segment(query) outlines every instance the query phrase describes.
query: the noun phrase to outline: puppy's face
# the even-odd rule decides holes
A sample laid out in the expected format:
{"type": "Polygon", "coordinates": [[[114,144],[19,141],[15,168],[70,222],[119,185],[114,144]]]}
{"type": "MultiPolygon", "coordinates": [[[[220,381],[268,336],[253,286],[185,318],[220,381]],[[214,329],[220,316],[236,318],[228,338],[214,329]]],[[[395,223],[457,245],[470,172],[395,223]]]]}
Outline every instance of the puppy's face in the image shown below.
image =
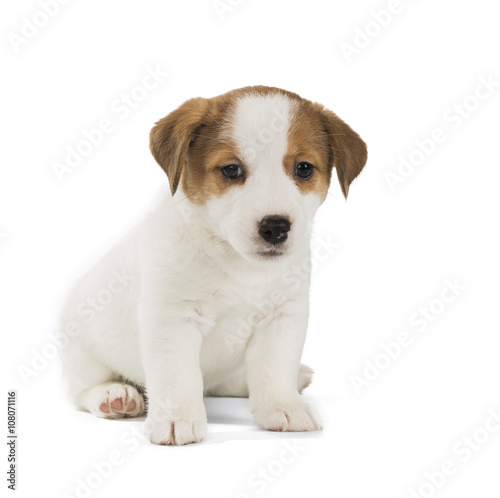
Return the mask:
{"type": "Polygon", "coordinates": [[[333,113],[322,106],[303,99],[292,93],[270,87],[247,87],[211,99],[193,98],[157,123],[151,132],[151,151],[169,177],[172,194],[180,187],[188,199],[203,208],[211,223],[213,230],[243,256],[250,260],[270,260],[292,254],[295,248],[308,243],[311,223],[317,208],[325,199],[334,166],[345,197],[353,179],[359,174],[366,161],[366,146],[359,136],[333,113]]]}

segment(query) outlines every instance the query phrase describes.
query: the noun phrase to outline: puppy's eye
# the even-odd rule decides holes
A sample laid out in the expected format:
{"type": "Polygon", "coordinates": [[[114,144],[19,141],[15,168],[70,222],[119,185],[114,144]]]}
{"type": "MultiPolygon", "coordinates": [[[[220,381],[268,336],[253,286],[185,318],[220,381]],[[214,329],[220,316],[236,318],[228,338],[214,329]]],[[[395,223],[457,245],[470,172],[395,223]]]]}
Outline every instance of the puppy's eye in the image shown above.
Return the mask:
{"type": "Polygon", "coordinates": [[[302,179],[309,179],[313,174],[315,169],[313,165],[309,163],[305,162],[301,162],[297,164],[295,172],[296,176],[297,176],[302,179]]]}
{"type": "Polygon", "coordinates": [[[231,179],[235,179],[240,178],[243,174],[241,167],[235,164],[231,164],[221,168],[222,173],[226,178],[231,179]]]}

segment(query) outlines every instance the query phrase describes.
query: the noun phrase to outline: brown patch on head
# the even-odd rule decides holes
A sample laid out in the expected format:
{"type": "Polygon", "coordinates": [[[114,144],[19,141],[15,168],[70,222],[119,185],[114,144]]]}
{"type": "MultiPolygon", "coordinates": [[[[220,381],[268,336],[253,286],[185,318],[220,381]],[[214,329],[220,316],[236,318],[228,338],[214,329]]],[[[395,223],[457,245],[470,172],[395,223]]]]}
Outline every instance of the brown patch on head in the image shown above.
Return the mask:
{"type": "Polygon", "coordinates": [[[221,169],[225,166],[236,164],[243,169],[243,165],[239,157],[239,152],[238,148],[229,137],[227,131],[230,127],[229,117],[234,103],[232,98],[226,95],[209,100],[209,108],[202,127],[195,140],[190,146],[187,154],[182,185],[183,191],[195,203],[201,205],[214,196],[218,197],[222,195],[231,187],[242,185],[245,177],[234,179],[228,179],[222,173],[221,169]]]}
{"type": "Polygon", "coordinates": [[[295,102],[290,127],[288,133],[288,144],[287,151],[283,159],[283,164],[285,171],[295,182],[303,194],[315,192],[319,194],[324,201],[329,186],[332,169],[332,159],[328,139],[323,126],[320,115],[316,112],[313,105],[309,102],[301,99],[295,102]],[[314,172],[309,179],[300,179],[296,174],[297,165],[303,161],[314,166],[314,172]]]}
{"type": "Polygon", "coordinates": [[[150,148],[153,155],[169,178],[172,195],[181,186],[183,191],[194,203],[203,204],[210,196],[221,195],[229,187],[238,183],[237,181],[230,181],[223,176],[220,170],[225,165],[239,163],[237,148],[227,137],[225,130],[229,125],[227,118],[235,101],[230,94],[226,94],[211,99],[197,98],[188,100],[177,109],[156,123],[150,134],[150,148]]]}
{"type": "Polygon", "coordinates": [[[283,165],[287,174],[293,179],[303,193],[318,192],[324,201],[329,186],[333,167],[335,167],[343,194],[347,197],[350,184],[362,170],[366,162],[367,156],[366,145],[358,134],[332,112],[326,109],[322,105],[301,99],[296,101],[291,124],[288,134],[288,149],[283,161],[283,165]],[[301,162],[311,163],[315,168],[314,174],[308,179],[302,179],[296,176],[296,167],[301,162]]]}

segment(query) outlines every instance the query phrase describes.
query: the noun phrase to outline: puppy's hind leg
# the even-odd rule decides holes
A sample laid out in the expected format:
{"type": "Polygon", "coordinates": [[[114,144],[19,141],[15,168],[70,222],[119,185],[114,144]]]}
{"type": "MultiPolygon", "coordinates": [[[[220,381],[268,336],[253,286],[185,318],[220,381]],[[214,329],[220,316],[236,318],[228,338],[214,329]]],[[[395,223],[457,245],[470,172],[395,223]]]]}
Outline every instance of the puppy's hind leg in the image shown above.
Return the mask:
{"type": "MultiPolygon", "coordinates": [[[[207,393],[210,396],[244,397],[248,397],[249,393],[246,376],[246,369],[243,367],[237,370],[231,377],[207,393]]],[[[301,364],[299,369],[297,383],[297,389],[299,393],[309,386],[312,381],[314,370],[307,365],[301,364]]]]}
{"type": "Polygon", "coordinates": [[[140,415],[144,410],[144,401],[143,397],[136,388],[129,384],[123,382],[109,381],[92,387],[86,390],[81,393],[81,406],[100,418],[112,418],[133,417],[140,415]]]}
{"type": "Polygon", "coordinates": [[[135,387],[122,381],[112,370],[98,361],[87,352],[80,350],[76,361],[63,363],[64,375],[65,379],[68,384],[71,398],[80,409],[86,410],[101,418],[111,418],[134,417],[140,415],[144,410],[144,398],[135,387]]]}
{"type": "Polygon", "coordinates": [[[299,370],[298,377],[298,392],[300,393],[311,384],[314,374],[314,370],[310,367],[301,363],[299,370]]]}

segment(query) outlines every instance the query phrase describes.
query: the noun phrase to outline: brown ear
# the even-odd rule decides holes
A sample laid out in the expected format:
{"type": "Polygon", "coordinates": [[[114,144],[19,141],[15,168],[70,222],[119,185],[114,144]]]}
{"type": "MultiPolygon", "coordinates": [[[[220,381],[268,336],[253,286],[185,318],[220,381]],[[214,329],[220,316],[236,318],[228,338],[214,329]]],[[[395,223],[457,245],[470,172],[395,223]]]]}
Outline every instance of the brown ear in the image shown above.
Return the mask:
{"type": "Polygon", "coordinates": [[[196,133],[203,125],[206,116],[207,104],[207,100],[203,98],[195,98],[185,102],[177,109],[158,121],[152,129],[150,133],[150,149],[153,156],[168,176],[172,195],[175,193],[178,187],[186,160],[186,154],[190,145],[196,137],[196,133]]]}
{"type": "Polygon", "coordinates": [[[350,183],[359,175],[367,161],[367,148],[365,143],[355,131],[335,114],[324,108],[322,112],[325,128],[328,134],[334,160],[333,164],[336,169],[341,188],[344,195],[347,199],[350,183]]]}

